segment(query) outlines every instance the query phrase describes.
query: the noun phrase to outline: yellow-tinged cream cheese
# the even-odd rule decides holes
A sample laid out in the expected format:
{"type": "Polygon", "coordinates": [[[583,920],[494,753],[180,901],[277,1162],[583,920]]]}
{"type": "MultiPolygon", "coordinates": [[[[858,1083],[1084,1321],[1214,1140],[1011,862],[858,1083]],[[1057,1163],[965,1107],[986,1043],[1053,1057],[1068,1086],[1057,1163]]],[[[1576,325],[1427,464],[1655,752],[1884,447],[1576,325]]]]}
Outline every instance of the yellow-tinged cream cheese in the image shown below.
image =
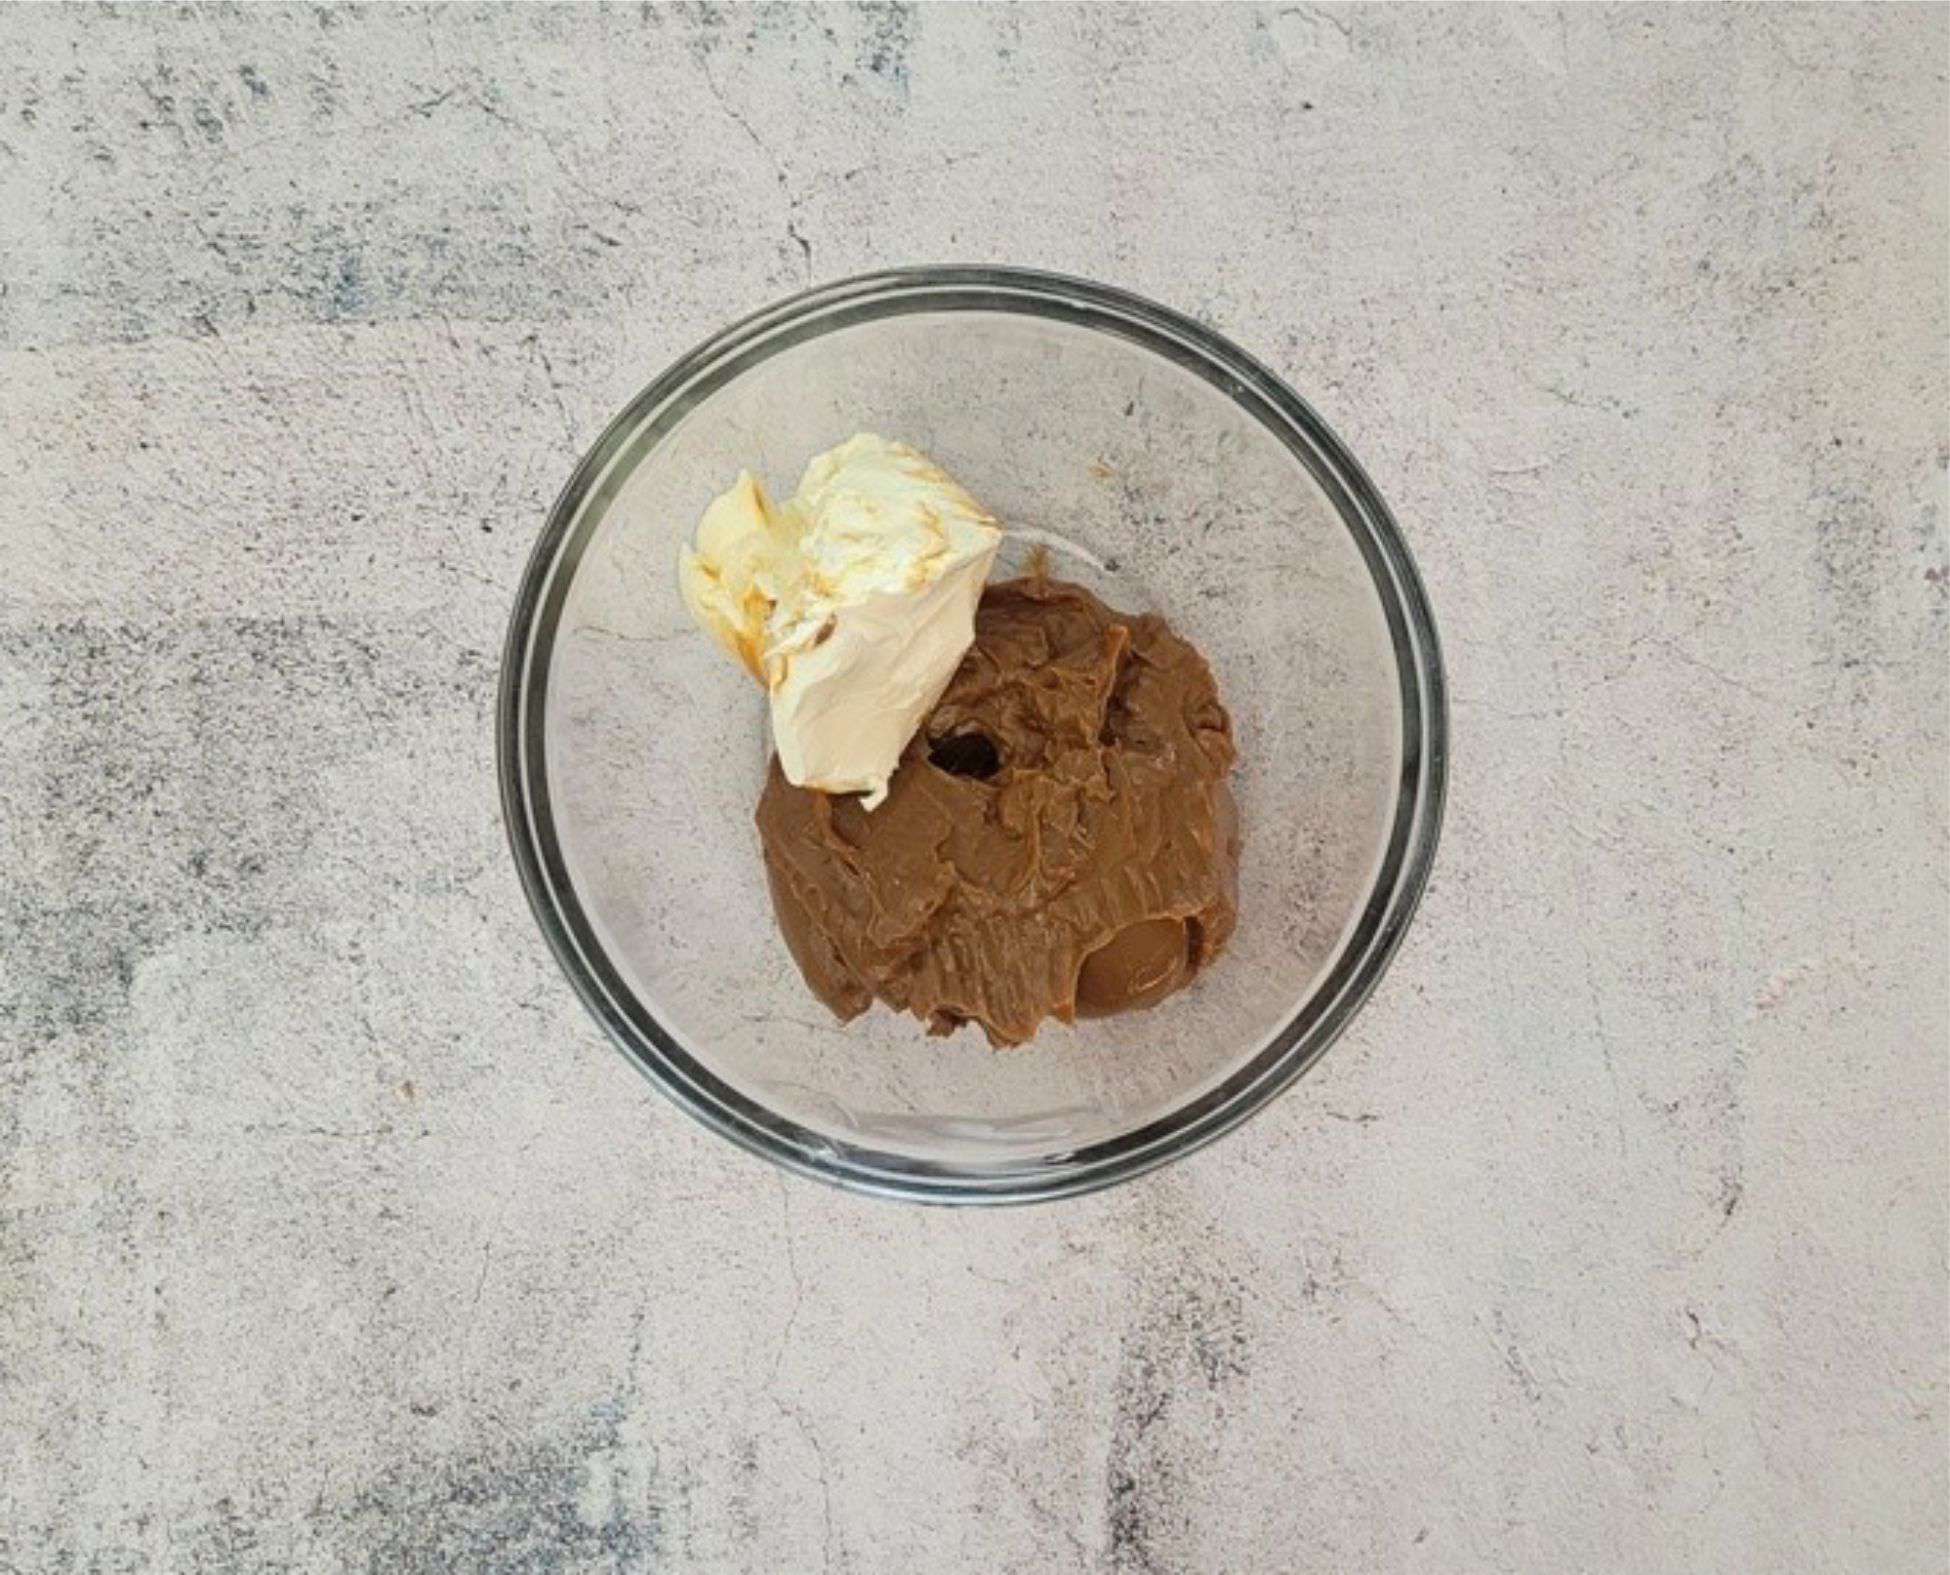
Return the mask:
{"type": "Polygon", "coordinates": [[[777,506],[746,472],[705,510],[693,545],[680,552],[679,585],[692,614],[769,692],[774,744],[788,781],[827,792],[864,792],[868,809],[879,803],[907,742],[939,697],[974,638],[973,614],[1003,534],[993,518],[937,465],[907,446],[863,433],[809,462],[794,498],[777,506]]]}

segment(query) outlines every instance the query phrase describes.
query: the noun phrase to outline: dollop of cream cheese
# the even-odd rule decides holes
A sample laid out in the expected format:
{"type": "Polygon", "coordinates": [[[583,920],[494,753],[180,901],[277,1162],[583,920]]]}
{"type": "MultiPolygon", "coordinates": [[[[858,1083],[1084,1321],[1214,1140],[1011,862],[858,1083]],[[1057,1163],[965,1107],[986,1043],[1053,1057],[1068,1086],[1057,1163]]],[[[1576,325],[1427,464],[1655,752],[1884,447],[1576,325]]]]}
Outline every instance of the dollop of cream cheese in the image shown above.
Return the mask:
{"type": "Polygon", "coordinates": [[[680,551],[679,587],[695,619],[768,690],[774,747],[789,782],[831,793],[864,792],[866,809],[877,807],[904,749],[974,640],[974,610],[1003,535],[996,521],[940,467],[907,445],[863,433],[810,461],[793,498],[776,505],[748,472],[705,509],[692,544],[680,551]]]}

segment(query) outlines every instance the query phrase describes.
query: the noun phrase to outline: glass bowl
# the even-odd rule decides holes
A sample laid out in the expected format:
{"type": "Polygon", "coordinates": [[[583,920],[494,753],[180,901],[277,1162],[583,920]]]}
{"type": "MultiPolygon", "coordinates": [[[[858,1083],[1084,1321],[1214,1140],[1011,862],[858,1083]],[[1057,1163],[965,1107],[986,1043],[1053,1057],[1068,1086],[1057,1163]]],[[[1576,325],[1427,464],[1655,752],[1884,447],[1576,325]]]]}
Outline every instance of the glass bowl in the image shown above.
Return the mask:
{"type": "Polygon", "coordinates": [[[1076,1194],[1136,1175],[1212,1140],[1261,1107],[1314,1063],[1372,990],[1408,924],[1436,848],[1445,774],[1446,712],[1437,638],[1421,584],[1390,514],[1359,466],[1312,410],[1260,364],[1195,321],[1126,293],[1068,277],[991,268],[924,268],[867,275],[808,291],[733,325],[678,361],[618,415],[568,481],[523,577],[507,642],[499,704],[499,776],[512,848],[537,919],[575,988],[625,1054],[678,1104],[727,1137],[796,1171],[869,1193],[938,1202],[1010,1202],[1076,1194]],[[1235,725],[1243,846],[1238,927],[1229,949],[1187,990],[1148,1011],[1043,1030],[1030,1046],[995,1052],[972,1026],[945,1040],[881,1006],[843,1027],[808,992],[774,923],[753,818],[768,761],[760,691],[690,620],[676,587],[675,558],[706,503],[745,467],[788,496],[806,459],[862,430],[906,441],[932,456],[1011,528],[997,578],[1046,545],[1053,569],[1125,611],[1158,610],[1208,657],[1235,725]]]}

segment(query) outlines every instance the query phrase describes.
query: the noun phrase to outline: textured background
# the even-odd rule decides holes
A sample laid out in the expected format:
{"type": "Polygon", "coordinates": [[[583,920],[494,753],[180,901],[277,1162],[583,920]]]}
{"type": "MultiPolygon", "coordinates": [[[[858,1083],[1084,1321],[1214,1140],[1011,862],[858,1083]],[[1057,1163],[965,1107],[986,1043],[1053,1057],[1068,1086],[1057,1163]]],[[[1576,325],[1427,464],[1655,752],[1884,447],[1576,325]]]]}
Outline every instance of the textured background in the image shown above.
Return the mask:
{"type": "Polygon", "coordinates": [[[0,1563],[25,1571],[340,1569],[1019,1571],[1942,1569],[1946,1514],[1947,665],[1946,10],[718,9],[671,11],[18,10],[0,12],[0,1563]],[[1441,617],[1455,690],[1456,768],[1445,845],[1421,918],[1373,1005],[1312,1077],[1239,1135],[1164,1174],[1087,1202],[975,1217],[871,1204],[771,1173],[667,1108],[608,1048],[559,980],[516,890],[491,788],[490,702],[505,609],[542,511],[584,443],[669,357],[731,317],[807,282],[891,262],[951,258],[1034,263],[1111,279],[1202,315],[1312,395],[1396,505],[1441,617]]]}

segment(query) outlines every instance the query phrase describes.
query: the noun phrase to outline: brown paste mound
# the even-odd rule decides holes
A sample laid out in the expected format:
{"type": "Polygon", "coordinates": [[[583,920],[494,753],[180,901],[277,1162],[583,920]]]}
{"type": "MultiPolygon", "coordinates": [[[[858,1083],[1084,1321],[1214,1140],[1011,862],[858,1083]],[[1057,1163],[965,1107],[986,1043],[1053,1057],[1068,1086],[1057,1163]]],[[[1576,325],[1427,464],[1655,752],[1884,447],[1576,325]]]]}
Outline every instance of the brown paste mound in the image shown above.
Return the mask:
{"type": "Polygon", "coordinates": [[[1066,1021],[1150,1005],[1188,984],[1224,947],[1236,923],[1237,812],[1227,778],[1236,756],[1228,719],[1205,661],[1158,617],[1119,615],[1082,587],[1038,577],[990,585],[977,609],[975,642],[937,706],[907,748],[884,803],[868,814],[855,796],[832,796],[788,784],[775,760],[756,816],[780,928],[812,991],[843,1020],[859,1015],[877,997],[925,1020],[934,1034],[979,1021],[995,1046],[1026,1042],[1047,1015],[1066,1021]]]}

